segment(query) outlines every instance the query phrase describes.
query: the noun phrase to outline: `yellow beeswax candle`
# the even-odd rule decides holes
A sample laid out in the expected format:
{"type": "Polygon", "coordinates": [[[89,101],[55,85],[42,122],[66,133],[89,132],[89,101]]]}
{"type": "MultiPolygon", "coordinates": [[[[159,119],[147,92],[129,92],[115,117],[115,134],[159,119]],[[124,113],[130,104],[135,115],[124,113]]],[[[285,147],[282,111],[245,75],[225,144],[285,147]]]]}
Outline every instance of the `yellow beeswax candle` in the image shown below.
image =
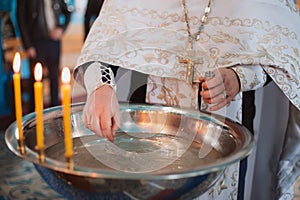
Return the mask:
{"type": "Polygon", "coordinates": [[[24,137],[23,139],[22,120],[22,106],[21,87],[21,83],[20,85],[21,79],[20,71],[21,65],[21,57],[19,52],[18,52],[14,55],[13,66],[13,72],[14,70],[13,79],[14,84],[15,110],[16,120],[19,134],[18,136],[20,141],[23,141],[24,137]]]}
{"type": "Polygon", "coordinates": [[[61,76],[62,84],[61,89],[62,95],[63,115],[64,128],[65,140],[65,156],[68,158],[72,156],[73,156],[73,148],[71,130],[71,125],[70,98],[70,88],[71,90],[70,83],[70,71],[69,69],[65,67],[62,71],[62,78],[61,76]]]}
{"type": "Polygon", "coordinates": [[[36,129],[37,149],[39,150],[43,150],[44,148],[44,140],[43,113],[43,94],[42,71],[42,67],[41,63],[37,63],[34,70],[34,75],[35,79],[34,88],[35,104],[36,120],[36,129]]]}

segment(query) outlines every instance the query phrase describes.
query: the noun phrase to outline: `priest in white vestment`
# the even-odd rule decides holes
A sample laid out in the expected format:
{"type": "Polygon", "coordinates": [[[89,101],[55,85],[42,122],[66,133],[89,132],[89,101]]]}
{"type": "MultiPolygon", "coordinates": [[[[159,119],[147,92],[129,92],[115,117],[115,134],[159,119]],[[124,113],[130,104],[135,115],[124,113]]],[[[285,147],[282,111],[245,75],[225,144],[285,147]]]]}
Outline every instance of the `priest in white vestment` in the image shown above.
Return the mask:
{"type": "MultiPolygon", "coordinates": [[[[300,109],[300,45],[299,41],[300,33],[300,18],[292,1],[276,0],[229,0],[223,1],[211,0],[178,0],[166,1],[154,0],[150,1],[134,0],[106,0],[99,16],[95,22],[85,43],[78,61],[74,74],[76,80],[84,85],[88,93],[87,101],[84,111],[84,124],[99,136],[104,136],[113,141],[113,136],[119,125],[118,104],[115,93],[115,85],[112,72],[106,65],[113,65],[147,74],[147,85],[146,102],[175,106],[206,110],[219,113],[238,122],[242,122],[242,92],[246,91],[255,90],[264,86],[269,75],[296,109],[300,109]],[[203,87],[201,106],[198,105],[198,94],[200,81],[203,87]],[[214,72],[212,79],[205,79],[206,72],[214,72]]],[[[228,166],[223,177],[208,191],[199,198],[204,199],[236,199],[238,190],[238,163],[228,166]]],[[[272,191],[265,192],[276,193],[272,191]]]]}

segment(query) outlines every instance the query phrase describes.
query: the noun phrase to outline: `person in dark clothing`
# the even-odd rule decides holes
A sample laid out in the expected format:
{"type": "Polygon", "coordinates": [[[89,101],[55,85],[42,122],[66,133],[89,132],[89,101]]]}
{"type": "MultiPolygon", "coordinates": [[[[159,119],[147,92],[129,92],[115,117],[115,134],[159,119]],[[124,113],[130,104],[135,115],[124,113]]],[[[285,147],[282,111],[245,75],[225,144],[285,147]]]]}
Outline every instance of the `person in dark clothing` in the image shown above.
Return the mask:
{"type": "MultiPolygon", "coordinates": [[[[25,49],[30,62],[30,84],[33,84],[34,80],[34,76],[33,72],[36,62],[42,62],[43,67],[47,68],[48,73],[48,77],[50,80],[50,91],[51,99],[50,106],[55,106],[59,104],[59,68],[61,52],[61,42],[62,36],[70,21],[71,12],[64,0],[17,0],[17,21],[20,31],[22,43],[25,49]]],[[[34,100],[33,87],[30,87],[29,95],[30,99],[29,112],[34,110],[34,100]]]]}
{"type": "Polygon", "coordinates": [[[95,19],[96,18],[97,18],[100,12],[102,5],[104,1],[105,0],[88,0],[86,9],[84,19],[84,29],[85,33],[84,38],[85,40],[89,32],[91,26],[95,19]]]}

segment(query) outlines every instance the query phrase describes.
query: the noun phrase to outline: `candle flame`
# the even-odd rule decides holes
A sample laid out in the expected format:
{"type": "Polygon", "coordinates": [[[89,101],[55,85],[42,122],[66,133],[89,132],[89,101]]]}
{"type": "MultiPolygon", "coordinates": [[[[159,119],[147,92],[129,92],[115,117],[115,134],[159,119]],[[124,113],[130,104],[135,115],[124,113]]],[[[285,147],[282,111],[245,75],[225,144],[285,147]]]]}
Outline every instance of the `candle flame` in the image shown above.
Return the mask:
{"type": "Polygon", "coordinates": [[[64,67],[62,71],[62,75],[61,79],[63,84],[69,84],[70,82],[71,77],[69,68],[65,67],[64,67]]]}
{"type": "Polygon", "coordinates": [[[38,62],[35,66],[34,72],[34,76],[36,81],[41,81],[42,80],[42,76],[43,72],[41,63],[38,62]]]}
{"type": "Polygon", "coordinates": [[[13,63],[13,69],[14,73],[19,73],[20,71],[21,61],[21,57],[19,52],[16,52],[14,56],[13,63]]]}

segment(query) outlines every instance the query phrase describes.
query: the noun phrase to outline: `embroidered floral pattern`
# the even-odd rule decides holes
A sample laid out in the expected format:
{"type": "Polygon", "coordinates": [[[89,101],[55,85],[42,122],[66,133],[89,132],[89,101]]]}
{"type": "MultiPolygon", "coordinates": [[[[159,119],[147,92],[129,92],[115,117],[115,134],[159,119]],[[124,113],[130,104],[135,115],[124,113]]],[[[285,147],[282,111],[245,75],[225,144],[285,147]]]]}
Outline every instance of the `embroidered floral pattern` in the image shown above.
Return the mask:
{"type": "MultiPolygon", "coordinates": [[[[229,9],[224,11],[222,2],[214,2],[212,6],[212,12],[204,29],[199,43],[194,46],[198,56],[204,58],[203,64],[196,65],[195,76],[195,82],[204,70],[217,67],[230,67],[238,64],[257,65],[261,64],[286,95],[296,106],[300,109],[300,91],[299,45],[297,33],[300,26],[292,18],[298,17],[290,0],[256,1],[245,1],[241,3],[257,7],[265,8],[264,12],[256,12],[254,18],[252,11],[245,11],[234,10],[240,4],[239,0],[232,2],[235,7],[225,6],[229,9]],[[290,22],[281,23],[280,12],[286,13],[286,7],[290,10],[290,17],[294,24],[290,22]],[[268,6],[272,6],[275,16],[270,13],[270,17],[266,14],[268,6]]],[[[187,34],[180,2],[165,2],[161,5],[155,0],[148,6],[142,6],[135,0],[129,4],[115,0],[110,0],[104,7],[99,18],[96,22],[83,50],[82,56],[78,60],[79,64],[89,61],[100,60],[104,62],[156,76],[177,78],[181,80],[185,79],[186,68],[184,64],[178,63],[178,56],[186,56],[187,34]]],[[[205,4],[204,0],[202,4],[193,1],[189,2],[191,29],[195,30],[200,23],[198,12],[205,4]]]]}

